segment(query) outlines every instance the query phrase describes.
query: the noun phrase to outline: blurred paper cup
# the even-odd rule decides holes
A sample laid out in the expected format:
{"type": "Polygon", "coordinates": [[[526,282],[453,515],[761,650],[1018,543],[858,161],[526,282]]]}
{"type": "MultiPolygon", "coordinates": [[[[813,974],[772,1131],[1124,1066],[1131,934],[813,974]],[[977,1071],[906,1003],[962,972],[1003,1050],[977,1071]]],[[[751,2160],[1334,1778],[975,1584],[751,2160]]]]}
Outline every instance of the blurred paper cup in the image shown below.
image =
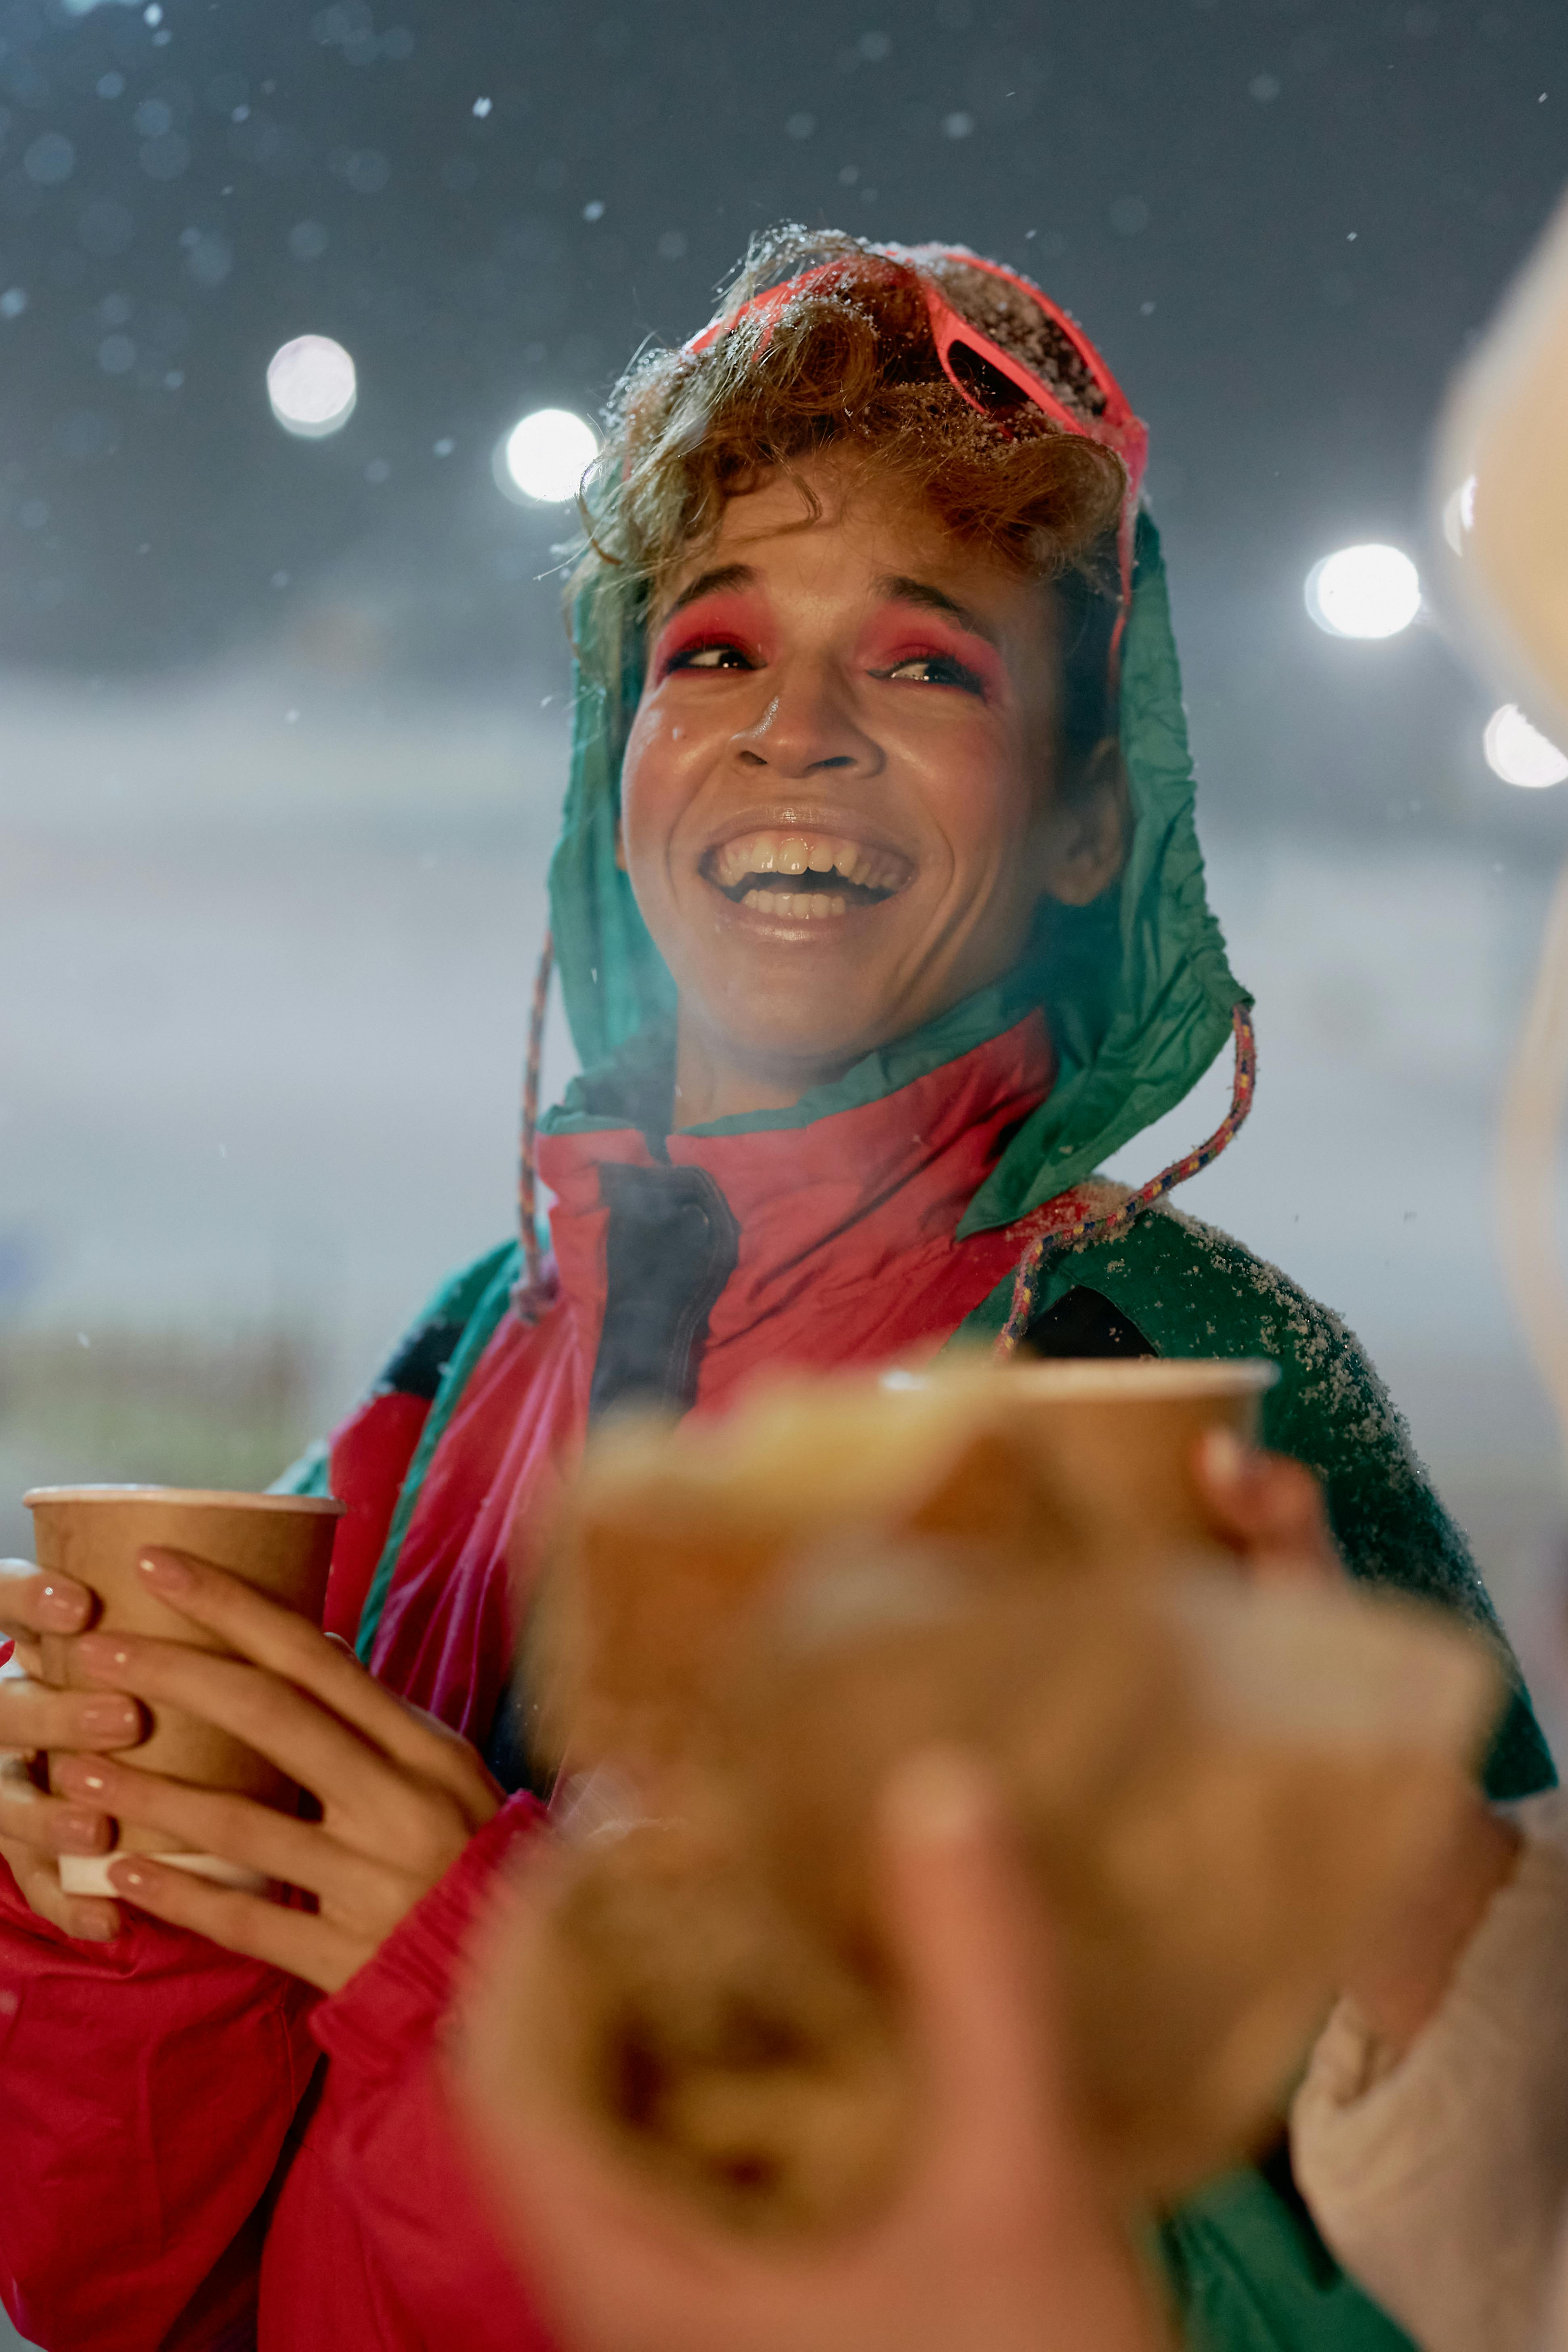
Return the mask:
{"type": "MultiPolygon", "coordinates": [[[[136,1561],[149,1547],[171,1549],[223,1570],[316,1624],[321,1622],[335,1527],[344,1507],[331,1499],[129,1486],[83,1486],[33,1489],[23,1498],[34,1516],[37,1559],[45,1572],[74,1579],[96,1595],[95,1631],[153,1635],[229,1655],[219,1639],[159,1601],[136,1573],[136,1561]]],[[[232,1734],[182,1709],[162,1705],[145,1709],[153,1719],[149,1736],[118,1760],[191,1784],[245,1794],[284,1811],[293,1811],[298,1792],[287,1778],[232,1734]]],[[[266,1882],[219,1857],[193,1853],[166,1833],[121,1823],[110,1855],[60,1858],[60,1885],[68,1894],[112,1894],[106,1869],[121,1854],[138,1852],[221,1883],[255,1888],[266,1882]]],[[[73,1680],[68,1643],[50,1638],[44,1644],[44,1673],[68,1685],[73,1680]]]]}
{"type": "Polygon", "coordinates": [[[526,1639],[535,1754],[572,1776],[608,1763],[631,1769],[651,1811],[674,1805],[654,1784],[691,1749],[693,1722],[745,1612],[762,1592],[810,1562],[826,1563],[836,1591],[853,1588],[838,1572],[856,1558],[926,1541],[963,1549],[976,1576],[1041,1581],[1157,1572],[1173,1559],[1216,1548],[1217,1531],[1197,1485],[1197,1444],[1210,1430],[1227,1429],[1245,1446],[1257,1442],[1261,1401],[1279,1376],[1274,1364],[1255,1360],[990,1361],[970,1355],[925,1369],[781,1380],[723,1416],[671,1426],[661,1415],[630,1416],[598,1432],[547,1537],[526,1639]]]}
{"type": "Polygon", "coordinates": [[[1022,1363],[997,1370],[998,1391],[1028,1420],[1034,1442],[1044,1454],[1053,1486],[1113,1549],[1163,1551],[1213,1543],[1215,1528],[1197,1485],[1196,1448],[1206,1431],[1223,1427],[1249,1448],[1258,1442],[1262,1400],[1279,1381],[1278,1366],[1261,1360],[1137,1360],[1022,1363]]]}

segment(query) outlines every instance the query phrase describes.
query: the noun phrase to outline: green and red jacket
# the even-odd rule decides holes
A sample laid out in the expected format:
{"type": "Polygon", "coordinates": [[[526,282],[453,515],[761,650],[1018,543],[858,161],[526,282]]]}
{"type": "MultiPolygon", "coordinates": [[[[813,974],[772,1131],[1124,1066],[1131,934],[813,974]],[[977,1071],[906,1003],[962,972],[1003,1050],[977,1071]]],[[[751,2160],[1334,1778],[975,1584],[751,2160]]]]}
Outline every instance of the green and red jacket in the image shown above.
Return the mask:
{"type": "MultiPolygon", "coordinates": [[[[1135,822],[1122,881],[1089,909],[1047,909],[1021,970],[784,1111],[670,1132],[671,991],[614,856],[620,753],[641,675],[636,625],[580,683],[572,783],[551,886],[557,954],[584,1072],[545,1122],[539,1172],[554,1197],[546,1285],[519,1303],[520,1253],[505,1244],[443,1286],[356,1410],[288,1483],[345,1501],[327,1614],[388,1684],[467,1733],[520,1792],[527,1778],[528,1696],[511,1685],[539,1521],[597,1412],[626,1396],[658,1394],[683,1412],[721,1412],[751,1379],[780,1368],[919,1361],[1001,1328],[1020,1251],[1117,1195],[1094,1171],[1184,1096],[1226,1042],[1239,992],[1204,896],[1187,749],[1157,546],[1145,525],[1123,676],[1122,736],[1135,822]]],[[[59,2350],[215,2352],[255,2340],[262,2352],[544,2351],[549,2336],[489,2230],[440,2087],[439,2033],[468,1917],[488,1874],[538,1815],[521,1792],[350,1985],[324,2003],[274,1973],[141,1919],[111,1948],[76,1947],[31,1916],[0,1879],[6,2171],[0,2199],[0,2283],[23,2333],[59,2350]]],[[[1317,1469],[1352,1573],[1428,1596],[1496,1629],[1463,1538],[1445,1515],[1375,1373],[1339,1320],[1236,1241],[1163,1207],[1116,1240],[1063,1251],[1041,1282],[1029,1339],[1046,1353],[1270,1357],[1282,1375],[1265,1409],[1266,1439],[1317,1469]]],[[[1296,2195],[1284,2147],[1165,2217],[1159,2244],[1187,2342],[1204,2352],[1397,2352],[1405,2338],[1336,2267],[1296,2195]]],[[[1487,1772],[1493,1794],[1514,1797],[1548,1783],[1552,1765],[1518,1685],[1487,1772]]]]}

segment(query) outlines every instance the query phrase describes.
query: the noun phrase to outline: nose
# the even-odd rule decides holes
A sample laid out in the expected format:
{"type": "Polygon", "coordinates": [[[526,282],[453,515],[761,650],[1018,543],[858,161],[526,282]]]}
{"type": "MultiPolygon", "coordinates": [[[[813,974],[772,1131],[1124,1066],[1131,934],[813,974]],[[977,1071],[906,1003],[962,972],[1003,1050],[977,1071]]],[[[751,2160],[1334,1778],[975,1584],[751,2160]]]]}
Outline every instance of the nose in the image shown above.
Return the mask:
{"type": "Polygon", "coordinates": [[[769,698],[758,719],[732,738],[740,763],[747,769],[764,769],[791,781],[838,771],[867,774],[881,764],[879,748],[862,725],[846,680],[832,661],[798,659],[773,667],[768,674],[769,698]]]}

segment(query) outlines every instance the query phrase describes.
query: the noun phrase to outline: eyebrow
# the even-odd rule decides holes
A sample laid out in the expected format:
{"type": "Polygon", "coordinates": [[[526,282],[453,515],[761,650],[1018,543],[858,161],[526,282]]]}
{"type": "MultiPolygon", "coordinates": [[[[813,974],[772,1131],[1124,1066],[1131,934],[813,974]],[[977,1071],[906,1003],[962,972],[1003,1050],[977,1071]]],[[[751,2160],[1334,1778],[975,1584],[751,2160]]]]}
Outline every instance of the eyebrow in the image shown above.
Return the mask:
{"type": "MultiPolygon", "coordinates": [[[[933,584],[908,575],[884,575],[876,583],[877,593],[883,599],[923,608],[956,621],[963,629],[994,646],[999,644],[995,629],[972,609],[933,584]]],[[[674,599],[662,619],[666,623],[685,607],[710,594],[753,587],[758,578],[752,566],[734,562],[701,572],[674,599]]]]}
{"type": "Polygon", "coordinates": [[[705,571],[690,583],[673,601],[663,617],[666,622],[692,603],[711,593],[750,587],[755,584],[756,575],[752,567],[738,562],[705,571]]]}
{"type": "Polygon", "coordinates": [[[999,642],[994,628],[969,607],[932,584],[906,575],[888,575],[877,582],[878,593],[886,599],[914,605],[955,620],[963,629],[996,647],[999,642]]]}

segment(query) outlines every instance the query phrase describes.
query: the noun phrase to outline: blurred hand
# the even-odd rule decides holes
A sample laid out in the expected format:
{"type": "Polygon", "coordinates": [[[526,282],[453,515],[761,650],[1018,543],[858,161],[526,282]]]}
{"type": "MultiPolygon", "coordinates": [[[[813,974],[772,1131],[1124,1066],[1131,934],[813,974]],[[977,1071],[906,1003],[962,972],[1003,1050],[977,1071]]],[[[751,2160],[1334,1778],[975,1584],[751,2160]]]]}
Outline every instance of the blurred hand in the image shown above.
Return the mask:
{"type": "Polygon", "coordinates": [[[1250,1574],[1259,1579],[1338,1583],[1346,1574],[1330,1526],[1320,1481],[1310,1470],[1288,1456],[1246,1446],[1230,1430],[1216,1427],[1204,1433],[1194,1453],[1199,1489],[1209,1509],[1216,1539],[1239,1555],[1250,1574]]]}
{"type": "Polygon", "coordinates": [[[1402,2056],[1440,2007],[1466,1948],[1483,1920],[1493,1897],[1512,1875],[1523,1843],[1518,1830],[1489,1806],[1479,1790],[1461,1784],[1456,1786],[1454,1813],[1447,1839],[1417,1884],[1393,1890],[1383,1916],[1373,1922],[1343,1988],[1392,2058],[1402,2056]]]}
{"type": "Polygon", "coordinates": [[[108,1940],[119,1931],[118,1906],[108,1899],[65,1896],[59,1886],[56,1859],[62,1853],[92,1855],[110,1844],[110,1826],[98,1810],[47,1792],[38,1759],[50,1748],[100,1752],[132,1747],[145,1735],[145,1717],[135,1701],[108,1690],[89,1692],[55,1688],[42,1675],[41,1643],[46,1637],[78,1633],[89,1624],[95,1604],[91,1592],[69,1580],[47,1576],[28,1561],[0,1559],[0,1639],[16,1643],[15,1655],[0,1671],[0,1855],[10,1867],[24,1897],[34,1911],[78,1939],[108,1940]]]}
{"type": "Polygon", "coordinates": [[[495,2219],[567,2352],[1152,2352],[1165,2343],[1123,2239],[1099,2202],[1066,2106],[1043,1923],[979,1769],[946,1754],[914,1759],[895,1776],[882,1810],[888,1907],[901,1957],[924,2084],[923,2123],[890,2204],[850,2237],[784,2248],[730,2235],[641,2179],[583,2116],[560,2105],[520,2050],[530,2027],[529,1957],[547,1912],[554,1866],[537,1858],[502,1894],[486,1930],[452,2062],[458,2107],[495,2219]]]}
{"type": "MultiPolygon", "coordinates": [[[[1479,1791],[1456,1775],[1449,1832],[1417,1883],[1393,1888],[1342,1987],[1392,2055],[1402,2055],[1440,2004],[1460,1958],[1495,1894],[1512,1874],[1521,1842],[1515,1829],[1489,1807],[1479,1791]]],[[[1197,1448],[1196,1471],[1218,1538],[1242,1557],[1249,1573],[1262,1580],[1339,1582],[1346,1574],[1330,1528],[1320,1483],[1310,1471],[1288,1457],[1245,1447],[1228,1430],[1208,1432],[1197,1448]]]]}
{"type": "Polygon", "coordinates": [[[158,1599],[216,1635],[239,1655],[226,1658],[177,1641],[89,1632],[72,1644],[76,1670],[89,1682],[184,1708],[239,1738],[307,1790],[321,1809],[318,1822],[286,1815],[248,1798],[192,1787],[100,1755],[58,1758],[55,1775],[73,1801],[121,1822],[170,1833],[191,1850],[216,1854],[314,1897],[314,1909],[288,1908],[264,1895],[223,1888],[135,1854],[112,1865],[115,1889],[142,1910],[333,1991],[348,1979],[456,1860],[473,1833],[498,1811],[501,1794],[473,1748],[448,1728],[386,1691],[344,1645],[219,1569],[161,1549],[137,1563],[158,1599]]]}

